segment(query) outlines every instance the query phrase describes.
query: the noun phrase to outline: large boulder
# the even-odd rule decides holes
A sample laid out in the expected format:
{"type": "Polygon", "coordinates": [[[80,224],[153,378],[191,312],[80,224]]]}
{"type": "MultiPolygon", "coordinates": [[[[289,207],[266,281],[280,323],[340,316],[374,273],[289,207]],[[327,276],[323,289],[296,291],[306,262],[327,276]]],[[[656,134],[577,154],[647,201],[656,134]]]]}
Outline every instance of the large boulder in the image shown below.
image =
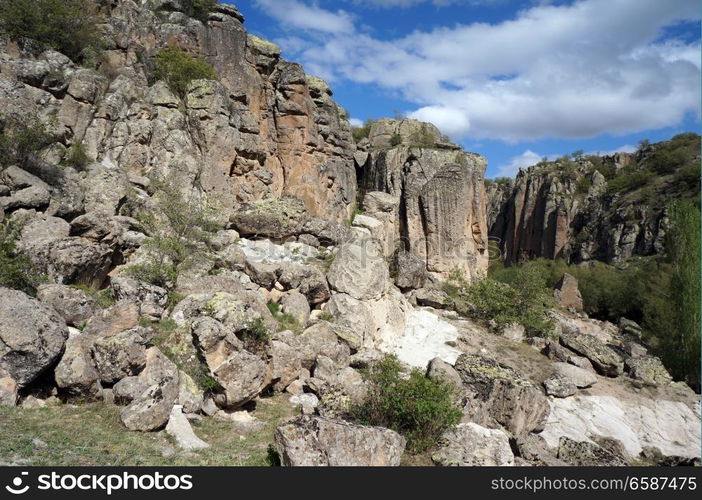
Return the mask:
{"type": "Polygon", "coordinates": [[[57,284],[46,284],[40,286],[37,291],[37,298],[43,303],[54,308],[65,320],[70,325],[77,326],[86,321],[99,309],[94,300],[83,291],[69,286],[57,284]]]}
{"type": "Polygon", "coordinates": [[[303,327],[307,326],[310,318],[310,307],[306,297],[303,294],[296,290],[292,290],[282,297],[280,304],[282,307],[282,312],[290,315],[303,327]]]}
{"type": "Polygon", "coordinates": [[[595,368],[600,374],[612,377],[618,376],[622,374],[624,367],[623,359],[620,354],[608,345],[604,344],[596,337],[592,335],[570,331],[562,331],[560,338],[560,342],[566,347],[590,360],[595,368]]]}
{"type": "Polygon", "coordinates": [[[536,386],[509,367],[504,366],[492,359],[478,355],[461,354],[456,361],[455,368],[460,375],[466,390],[470,395],[463,413],[471,420],[482,425],[494,426],[498,423],[514,435],[542,430],[549,414],[549,403],[543,392],[536,386]]]}
{"type": "Polygon", "coordinates": [[[275,444],[283,466],[399,466],[407,441],[394,431],[378,427],[369,427],[352,424],[344,421],[310,416],[303,416],[277,427],[275,434],[275,444]]]}
{"type": "Polygon", "coordinates": [[[386,261],[373,245],[356,240],[341,246],[329,270],[327,277],[332,289],[341,293],[345,293],[358,300],[364,300],[379,299],[386,290],[389,273],[386,261]]]}
{"type": "Polygon", "coordinates": [[[115,299],[119,301],[129,301],[138,304],[140,315],[155,320],[160,319],[165,309],[168,298],[168,292],[163,288],[145,283],[132,278],[121,276],[117,276],[111,280],[110,288],[115,299]]]}
{"type": "Polygon", "coordinates": [[[146,352],[146,368],[139,374],[138,378],[147,388],[132,400],[130,404],[121,411],[120,416],[122,422],[128,429],[146,432],[161,429],[167,424],[173,407],[178,397],[178,370],[175,364],[162,354],[158,348],[152,347],[146,352]]]}
{"type": "Polygon", "coordinates": [[[555,373],[568,379],[578,388],[586,388],[594,385],[597,381],[597,376],[590,371],[568,363],[558,362],[553,364],[553,366],[555,373]]]}
{"type": "Polygon", "coordinates": [[[180,448],[187,451],[194,451],[209,448],[209,444],[197,437],[192,428],[189,422],[183,413],[183,409],[181,405],[174,405],[172,409],[168,422],[165,429],[167,433],[173,437],[180,448]]]}
{"type": "Polygon", "coordinates": [[[340,339],[339,332],[341,331],[343,336],[343,329],[339,329],[336,325],[323,321],[308,328],[300,335],[296,338],[302,365],[310,370],[319,355],[325,356],[337,363],[341,365],[347,365],[350,355],[350,349],[348,345],[340,339]]]}
{"type": "Polygon", "coordinates": [[[577,388],[573,382],[568,377],[555,373],[542,382],[547,395],[562,398],[568,397],[573,395],[577,392],[577,388]]]}
{"type": "Polygon", "coordinates": [[[557,457],[568,464],[574,466],[623,466],[627,465],[627,461],[623,456],[606,449],[590,441],[576,441],[567,437],[561,437],[558,448],[557,457]]]}
{"type": "Polygon", "coordinates": [[[432,459],[437,465],[446,466],[514,466],[514,455],[510,446],[508,435],[504,431],[497,429],[489,429],[471,422],[459,424],[455,430],[449,432],[443,436],[441,447],[432,455],[432,459]]]}
{"type": "Polygon", "coordinates": [[[230,220],[236,230],[243,236],[255,235],[279,239],[298,234],[302,231],[303,225],[308,215],[305,205],[301,200],[291,197],[259,200],[245,205],[232,214],[230,220]]]}
{"type": "Polygon", "coordinates": [[[90,335],[73,330],[68,338],[63,355],[54,372],[57,387],[71,395],[91,399],[97,397],[101,391],[100,375],[97,370],[90,350],[95,339],[90,335]]]}
{"type": "Polygon", "coordinates": [[[566,272],[558,283],[554,291],[554,297],[559,305],[564,308],[582,311],[583,307],[583,300],[578,286],[578,282],[576,278],[566,272]]]}
{"type": "Polygon", "coordinates": [[[393,257],[393,279],[397,287],[403,290],[414,289],[418,289],[423,288],[428,278],[425,262],[415,255],[409,252],[398,250],[393,257]]]}
{"type": "Polygon", "coordinates": [[[53,364],[62,353],[69,333],[64,319],[53,309],[20,291],[0,287],[0,371],[5,371],[22,389],[53,364]]]}
{"type": "Polygon", "coordinates": [[[0,407],[7,406],[15,406],[17,402],[18,398],[17,384],[15,380],[8,376],[0,376],[0,407]]]}
{"type": "Polygon", "coordinates": [[[267,364],[258,356],[246,350],[240,350],[231,354],[225,361],[218,365],[210,368],[215,378],[222,386],[223,392],[217,394],[215,398],[219,406],[231,409],[235,409],[254,399],[266,386],[268,382],[267,364]]]}
{"type": "Polygon", "coordinates": [[[287,289],[296,289],[305,296],[310,304],[319,304],[328,300],[330,296],[330,292],[326,277],[322,271],[312,266],[296,264],[289,264],[282,267],[278,276],[278,281],[287,289]]]}
{"type": "Polygon", "coordinates": [[[141,327],[136,327],[113,335],[102,337],[96,340],[92,347],[92,355],[101,380],[106,383],[114,383],[124,378],[137,374],[146,364],[147,343],[153,338],[153,332],[149,329],[141,327]]]}
{"type": "Polygon", "coordinates": [[[630,377],[637,380],[640,380],[646,384],[655,386],[660,385],[666,385],[671,383],[673,379],[659,358],[652,356],[641,356],[629,358],[625,361],[625,365],[630,377]]]}

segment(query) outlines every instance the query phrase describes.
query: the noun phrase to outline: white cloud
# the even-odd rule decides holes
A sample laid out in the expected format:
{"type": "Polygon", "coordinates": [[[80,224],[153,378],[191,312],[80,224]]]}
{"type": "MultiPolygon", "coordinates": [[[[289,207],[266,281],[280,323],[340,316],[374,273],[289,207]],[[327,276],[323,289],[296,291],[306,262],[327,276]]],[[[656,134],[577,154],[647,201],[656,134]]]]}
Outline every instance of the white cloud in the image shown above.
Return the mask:
{"type": "Polygon", "coordinates": [[[620,152],[625,153],[633,153],[637,151],[637,146],[629,144],[626,144],[612,150],[604,151],[595,151],[587,152],[586,155],[610,156],[620,152]]]}
{"type": "MultiPolygon", "coordinates": [[[[698,3],[692,0],[580,0],[570,5],[537,4],[521,11],[512,19],[495,24],[480,23],[460,24],[427,32],[417,31],[396,40],[380,40],[354,29],[350,13],[325,11],[315,3],[305,4],[300,0],[255,0],[277,19],[302,28],[317,22],[290,21],[290,12],[307,8],[311,17],[331,17],[338,26],[323,33],[296,36],[291,47],[282,42],[290,57],[301,61],[307,70],[331,80],[375,84],[397,93],[418,108],[409,115],[434,121],[447,134],[475,139],[489,138],[508,141],[535,140],[543,138],[587,138],[605,133],[624,134],[676,125],[690,112],[700,114],[700,43],[660,38],[664,28],[685,20],[699,20],[698,3]]],[[[414,0],[372,0],[378,3],[410,3],[414,0]]]]}
{"type": "Polygon", "coordinates": [[[432,123],[438,127],[442,132],[456,138],[466,133],[470,127],[470,123],[465,113],[458,109],[454,109],[442,106],[426,106],[408,114],[407,116],[418,120],[432,123]]]}
{"type": "Polygon", "coordinates": [[[458,5],[462,4],[467,5],[486,5],[503,4],[508,0],[349,0],[355,4],[370,6],[380,8],[406,8],[425,3],[430,3],[438,7],[442,7],[450,5],[458,5]]]}
{"type": "Polygon", "coordinates": [[[544,157],[538,154],[533,151],[528,149],[522,153],[522,154],[511,159],[509,163],[499,166],[496,177],[508,177],[513,178],[521,168],[525,168],[537,164],[544,157]]]}
{"type": "Polygon", "coordinates": [[[320,8],[315,3],[308,5],[302,1],[294,0],[254,0],[255,4],[263,9],[280,23],[282,27],[341,34],[354,32],[353,17],[348,13],[342,10],[334,12],[320,8]]]}
{"type": "Polygon", "coordinates": [[[355,127],[359,127],[363,126],[364,122],[362,120],[355,118],[350,118],[349,121],[351,126],[355,127]]]}

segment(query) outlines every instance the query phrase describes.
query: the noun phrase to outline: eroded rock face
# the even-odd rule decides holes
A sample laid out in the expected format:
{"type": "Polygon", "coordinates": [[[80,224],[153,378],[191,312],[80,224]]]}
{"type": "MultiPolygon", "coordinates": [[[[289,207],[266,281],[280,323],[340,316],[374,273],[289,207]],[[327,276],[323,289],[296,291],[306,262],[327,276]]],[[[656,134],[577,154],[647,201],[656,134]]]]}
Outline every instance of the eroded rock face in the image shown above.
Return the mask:
{"type": "Polygon", "coordinates": [[[275,443],[283,466],[398,466],[407,441],[395,432],[384,428],[355,425],[347,422],[319,417],[304,416],[276,428],[275,443]]]}
{"type": "MultiPolygon", "coordinates": [[[[435,276],[446,278],[454,268],[458,268],[470,282],[484,277],[487,267],[487,231],[483,177],[486,165],[485,159],[476,154],[463,152],[459,147],[443,142],[436,128],[431,125],[411,120],[381,120],[372,125],[369,141],[382,149],[371,153],[362,168],[359,184],[365,191],[382,191],[400,200],[395,214],[394,239],[404,242],[404,250],[411,252],[423,261],[427,271],[435,276]],[[390,145],[390,138],[396,134],[400,137],[400,144],[390,145]]],[[[376,200],[371,198],[367,206],[382,209],[376,200]]],[[[381,207],[390,206],[389,202],[381,207]]]]}
{"type": "Polygon", "coordinates": [[[549,402],[540,389],[511,369],[483,356],[462,354],[456,361],[455,366],[463,381],[465,389],[471,393],[463,413],[471,420],[482,425],[492,425],[497,422],[515,435],[542,430],[549,413],[549,402]]]}
{"type": "Polygon", "coordinates": [[[509,466],[514,465],[514,455],[511,449],[508,436],[504,431],[497,429],[488,429],[471,422],[459,424],[455,430],[442,437],[445,442],[436,453],[432,454],[432,459],[437,465],[446,466],[509,466]]]}
{"type": "Polygon", "coordinates": [[[363,301],[380,298],[386,290],[389,275],[387,263],[384,259],[371,244],[354,241],[345,244],[340,248],[328,273],[327,278],[332,288],[339,293],[345,293],[355,299],[363,301]]]}
{"type": "Polygon", "coordinates": [[[0,370],[8,374],[16,383],[19,388],[25,387],[55,362],[63,352],[68,333],[65,321],[51,308],[30,297],[23,292],[0,287],[0,370]]]}

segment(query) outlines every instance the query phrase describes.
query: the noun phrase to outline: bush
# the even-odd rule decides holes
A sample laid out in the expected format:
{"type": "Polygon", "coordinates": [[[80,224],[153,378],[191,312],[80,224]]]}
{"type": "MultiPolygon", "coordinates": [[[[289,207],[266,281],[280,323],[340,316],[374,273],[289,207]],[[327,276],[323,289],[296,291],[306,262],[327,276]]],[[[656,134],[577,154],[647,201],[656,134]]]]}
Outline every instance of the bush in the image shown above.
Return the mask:
{"type": "Polygon", "coordinates": [[[40,151],[56,141],[55,137],[51,134],[46,126],[35,116],[23,117],[10,116],[0,118],[0,168],[16,165],[25,168],[37,155],[40,151]]]}
{"type": "Polygon", "coordinates": [[[210,13],[218,3],[217,0],[181,0],[186,14],[205,23],[207,22],[210,13]]]}
{"type": "Polygon", "coordinates": [[[76,62],[82,61],[86,52],[99,46],[100,42],[97,27],[98,23],[95,14],[95,4],[90,0],[3,0],[0,4],[0,30],[13,39],[18,41],[33,40],[38,44],[40,49],[50,48],[62,52],[76,62]]]}
{"type": "Polygon", "coordinates": [[[553,304],[552,289],[548,286],[545,274],[539,268],[524,265],[508,268],[500,274],[498,279],[488,278],[468,288],[465,294],[465,298],[470,304],[471,315],[485,321],[493,320],[499,329],[511,323],[518,323],[524,326],[528,335],[533,336],[549,336],[553,329],[553,324],[547,313],[553,304]]]}
{"type": "Polygon", "coordinates": [[[20,228],[18,222],[6,221],[0,225],[0,286],[13,289],[20,290],[30,295],[35,295],[37,286],[43,281],[43,276],[35,270],[33,263],[25,255],[19,254],[16,248],[16,242],[19,236],[19,232],[20,228]]]}
{"type": "Polygon", "coordinates": [[[400,146],[398,145],[402,144],[402,136],[396,133],[391,136],[389,143],[391,147],[400,146]]]}
{"type": "Polygon", "coordinates": [[[373,119],[369,118],[364,122],[364,125],[360,127],[353,127],[352,132],[353,138],[356,143],[358,143],[364,139],[369,137],[370,130],[374,121],[373,119]]]}
{"type": "Polygon", "coordinates": [[[216,80],[217,76],[213,67],[201,56],[191,56],[181,49],[174,47],[168,47],[161,50],[156,56],[156,68],[155,75],[157,79],[164,80],[172,91],[177,95],[183,99],[191,82],[198,79],[216,80]]]}
{"type": "Polygon", "coordinates": [[[607,192],[611,194],[631,191],[647,184],[654,176],[652,172],[645,170],[634,170],[628,167],[627,170],[620,175],[613,178],[607,183],[607,192]]]}
{"type": "Polygon", "coordinates": [[[116,303],[115,299],[112,295],[109,289],[100,290],[84,285],[72,285],[73,288],[83,291],[87,295],[92,298],[99,307],[103,309],[107,309],[116,303]]]}
{"type": "Polygon", "coordinates": [[[241,339],[248,350],[255,352],[263,350],[270,340],[270,333],[264,322],[261,318],[256,318],[244,331],[241,336],[241,339]]]}
{"type": "Polygon", "coordinates": [[[352,406],[350,410],[350,418],[361,424],[385,427],[392,429],[406,437],[408,449],[412,452],[421,452],[430,449],[444,433],[452,429],[461,419],[462,411],[453,404],[453,396],[456,388],[448,382],[435,381],[427,378],[422,372],[416,369],[411,372],[408,380],[401,377],[401,365],[394,356],[387,356],[371,366],[366,374],[369,385],[368,395],[362,404],[352,406]]]}
{"type": "Polygon", "coordinates": [[[87,154],[82,142],[79,142],[72,145],[70,149],[68,150],[68,154],[64,162],[67,165],[73,167],[78,170],[84,169],[91,161],[87,154]]]}
{"type": "Polygon", "coordinates": [[[146,251],[145,260],[140,263],[127,266],[126,273],[134,278],[164,288],[170,292],[174,289],[177,278],[181,273],[207,260],[209,250],[208,245],[212,233],[219,229],[214,217],[214,211],[203,202],[195,197],[185,197],[173,184],[160,180],[155,180],[152,184],[156,191],[154,207],[137,209],[136,217],[140,222],[149,238],[145,240],[142,246],[146,251]]]}

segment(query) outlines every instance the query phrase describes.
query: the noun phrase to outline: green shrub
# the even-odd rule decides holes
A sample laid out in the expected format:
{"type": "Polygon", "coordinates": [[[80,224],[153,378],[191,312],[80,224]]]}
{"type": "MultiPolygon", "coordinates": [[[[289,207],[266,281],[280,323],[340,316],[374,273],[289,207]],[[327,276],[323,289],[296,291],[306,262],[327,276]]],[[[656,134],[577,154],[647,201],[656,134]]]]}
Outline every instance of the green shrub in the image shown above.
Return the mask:
{"type": "Polygon", "coordinates": [[[91,161],[87,154],[84,146],[82,142],[74,143],[68,151],[68,154],[64,162],[66,165],[71,166],[78,170],[83,170],[91,161]]]}
{"type": "Polygon", "coordinates": [[[155,75],[157,79],[164,80],[175,94],[182,98],[184,97],[190,84],[194,80],[199,79],[216,80],[217,76],[213,67],[201,56],[193,56],[176,47],[168,47],[161,50],[156,56],[156,68],[155,75]]]}
{"type": "Polygon", "coordinates": [[[270,340],[270,332],[261,318],[256,318],[244,331],[241,336],[241,339],[247,349],[257,352],[263,350],[270,340]]]}
{"type": "Polygon", "coordinates": [[[410,136],[409,141],[412,147],[416,147],[431,148],[436,145],[435,137],[427,130],[415,130],[410,136]]]}
{"type": "Polygon", "coordinates": [[[391,137],[389,142],[390,146],[394,147],[398,146],[402,144],[402,136],[396,133],[391,136],[391,137]]]}
{"type": "Polygon", "coordinates": [[[530,336],[549,336],[553,329],[553,321],[546,315],[553,305],[552,290],[548,285],[545,273],[536,267],[525,265],[507,268],[500,273],[493,272],[493,277],[481,281],[469,287],[465,294],[465,299],[469,302],[471,315],[478,319],[495,322],[498,328],[514,323],[522,324],[530,336]]]}
{"type": "Polygon", "coordinates": [[[41,48],[49,48],[62,52],[76,62],[82,61],[87,50],[99,47],[100,40],[97,28],[98,23],[95,14],[95,2],[88,0],[3,0],[0,4],[0,30],[11,38],[19,41],[32,40],[41,48]]]}
{"type": "Polygon", "coordinates": [[[198,198],[185,196],[172,183],[161,180],[154,180],[151,185],[156,189],[155,206],[138,208],[135,215],[149,237],[143,242],[142,247],[145,251],[145,258],[142,262],[127,266],[124,272],[137,279],[164,288],[171,293],[176,285],[177,277],[183,272],[200,263],[206,262],[209,257],[209,243],[212,233],[219,228],[214,216],[214,210],[198,198]]]}
{"type": "Polygon", "coordinates": [[[654,177],[653,173],[647,170],[634,170],[628,167],[626,171],[615,177],[610,180],[607,185],[607,192],[611,194],[627,192],[641,187],[645,185],[654,177]]]}
{"type": "Polygon", "coordinates": [[[576,186],[576,194],[587,194],[592,186],[592,181],[589,175],[584,175],[577,181],[576,186]]]}
{"type": "Polygon", "coordinates": [[[292,315],[281,312],[279,304],[272,301],[270,301],[266,304],[273,317],[278,321],[279,327],[279,331],[289,330],[298,333],[302,332],[302,326],[298,320],[292,315]]]}
{"type": "Polygon", "coordinates": [[[87,295],[92,298],[99,307],[103,309],[107,309],[116,303],[115,299],[112,295],[109,289],[100,290],[84,285],[72,285],[73,288],[83,291],[87,295]]]}
{"type": "Polygon", "coordinates": [[[0,118],[0,169],[13,165],[25,168],[37,156],[40,151],[56,141],[55,137],[41,121],[35,116],[23,117],[9,116],[0,118]]]}
{"type": "Polygon", "coordinates": [[[422,452],[431,448],[444,433],[454,427],[462,418],[462,411],[454,405],[453,398],[456,388],[450,383],[428,379],[422,372],[416,369],[411,372],[408,379],[401,378],[401,365],[394,356],[387,356],[371,366],[366,374],[369,385],[367,397],[362,404],[350,406],[350,419],[365,425],[381,426],[392,429],[406,437],[408,450],[412,452],[422,452]]]}
{"type": "Polygon", "coordinates": [[[205,23],[207,22],[210,13],[218,3],[217,0],[181,0],[186,14],[205,23]]]}
{"type": "Polygon", "coordinates": [[[353,127],[352,132],[353,138],[356,143],[358,143],[364,139],[369,137],[370,130],[374,121],[372,118],[367,118],[363,126],[359,127],[353,127]]]}
{"type": "Polygon", "coordinates": [[[13,289],[20,290],[30,295],[35,295],[37,286],[45,279],[40,273],[36,271],[35,267],[28,257],[19,253],[16,247],[16,242],[19,237],[20,224],[10,221],[6,221],[0,224],[0,286],[13,289]]]}

